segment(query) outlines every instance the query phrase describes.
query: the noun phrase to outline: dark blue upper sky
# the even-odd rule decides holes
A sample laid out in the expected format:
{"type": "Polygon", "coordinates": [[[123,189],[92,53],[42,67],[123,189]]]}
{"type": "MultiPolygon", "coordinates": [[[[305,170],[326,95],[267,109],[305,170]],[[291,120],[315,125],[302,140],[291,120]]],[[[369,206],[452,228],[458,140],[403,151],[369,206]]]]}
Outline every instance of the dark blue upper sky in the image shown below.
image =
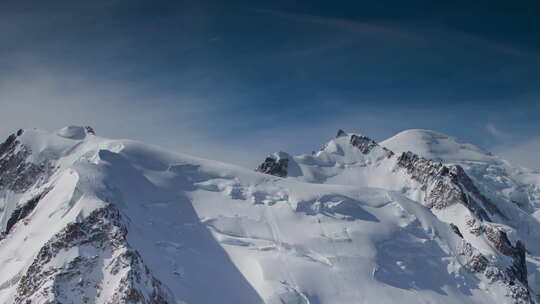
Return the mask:
{"type": "Polygon", "coordinates": [[[0,133],[4,135],[19,127],[57,128],[67,124],[91,124],[104,136],[135,138],[183,151],[251,166],[267,152],[278,150],[300,153],[316,149],[341,128],[383,139],[403,129],[422,128],[437,130],[490,149],[505,149],[538,140],[540,127],[540,25],[540,3],[529,1],[303,1],[92,1],[3,1],[0,5],[0,104],[5,109],[0,114],[0,133]]]}

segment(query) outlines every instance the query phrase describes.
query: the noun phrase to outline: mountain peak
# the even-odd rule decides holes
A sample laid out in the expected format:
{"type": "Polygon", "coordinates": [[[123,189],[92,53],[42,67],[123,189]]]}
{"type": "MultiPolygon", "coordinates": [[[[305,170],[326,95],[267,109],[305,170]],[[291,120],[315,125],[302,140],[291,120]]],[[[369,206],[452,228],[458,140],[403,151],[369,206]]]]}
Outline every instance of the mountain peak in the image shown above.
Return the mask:
{"type": "Polygon", "coordinates": [[[80,140],[84,139],[88,135],[95,135],[95,132],[93,128],[89,126],[80,126],[70,125],[72,126],[67,126],[58,130],[56,134],[61,137],[67,138],[69,139],[80,140]]]}
{"type": "Polygon", "coordinates": [[[439,132],[423,129],[409,129],[401,132],[381,142],[381,145],[397,153],[407,152],[409,151],[428,159],[452,162],[465,160],[472,161],[492,161],[493,157],[490,153],[472,144],[462,142],[454,137],[439,132]]]}
{"type": "MultiPolygon", "coordinates": [[[[292,156],[282,151],[269,155],[257,171],[287,178],[274,178],[235,166],[169,152],[134,141],[109,139],[91,136],[93,129],[71,126],[55,132],[32,130],[13,133],[0,150],[0,303],[88,302],[95,303],[311,303],[313,298],[317,303],[394,303],[398,298],[404,303],[431,302],[474,303],[532,303],[540,288],[535,279],[539,277],[540,227],[533,213],[537,208],[526,213],[495,188],[477,186],[478,179],[458,165],[446,165],[409,153],[396,155],[368,137],[358,134],[341,132],[317,153],[292,156]],[[339,294],[334,283],[339,282],[339,294]]],[[[407,132],[428,142],[429,138],[445,143],[448,137],[433,132],[412,130],[407,132]]],[[[488,170],[483,165],[472,169],[509,181],[500,171],[488,170]]],[[[524,194],[539,202],[535,188],[517,184],[524,194]]]]}
{"type": "Polygon", "coordinates": [[[337,133],[336,138],[343,137],[343,136],[347,136],[348,134],[344,131],[341,129],[339,129],[337,133]]]}
{"type": "Polygon", "coordinates": [[[380,153],[378,152],[375,154],[388,155],[394,154],[391,151],[381,146],[375,141],[369,137],[361,134],[355,133],[347,133],[340,129],[338,132],[336,137],[328,142],[324,147],[321,152],[345,156],[347,154],[355,158],[359,151],[363,155],[369,154],[374,150],[380,150],[380,153]]]}

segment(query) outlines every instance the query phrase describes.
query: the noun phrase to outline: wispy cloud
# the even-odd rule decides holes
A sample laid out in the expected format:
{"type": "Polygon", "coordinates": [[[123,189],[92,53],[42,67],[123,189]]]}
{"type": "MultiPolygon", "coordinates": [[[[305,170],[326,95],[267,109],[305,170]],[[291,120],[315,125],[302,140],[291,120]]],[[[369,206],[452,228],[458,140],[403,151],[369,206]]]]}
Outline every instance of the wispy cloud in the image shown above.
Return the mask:
{"type": "MultiPolygon", "coordinates": [[[[353,34],[365,34],[373,35],[380,39],[396,41],[423,42],[435,39],[442,39],[460,44],[468,45],[473,44],[481,46],[487,49],[491,49],[508,55],[524,57],[536,60],[540,60],[540,56],[537,52],[521,47],[487,38],[477,34],[469,33],[445,27],[432,27],[424,28],[409,26],[402,24],[395,24],[387,21],[383,22],[369,21],[371,22],[364,22],[351,19],[290,12],[277,10],[259,9],[257,12],[266,14],[295,21],[328,26],[353,34]]],[[[361,39],[361,37],[350,36],[349,39],[361,39]]]]}
{"type": "Polygon", "coordinates": [[[373,34],[378,36],[378,38],[393,39],[391,40],[400,39],[422,39],[422,36],[417,34],[417,33],[382,24],[378,24],[373,22],[361,22],[349,19],[328,17],[308,14],[294,13],[276,10],[260,9],[256,12],[272,15],[278,17],[296,21],[316,24],[334,27],[341,30],[353,33],[373,34]]]}
{"type": "MultiPolygon", "coordinates": [[[[434,129],[457,136],[469,134],[470,122],[476,122],[474,136],[478,139],[489,133],[500,141],[506,134],[496,125],[485,125],[477,119],[479,113],[444,104],[447,94],[455,84],[446,85],[446,75],[454,73],[454,65],[444,63],[454,50],[442,40],[458,41],[457,45],[474,43],[476,52],[491,45],[480,38],[445,29],[427,30],[383,22],[371,22],[262,9],[245,19],[237,20],[233,9],[216,17],[205,11],[192,13],[179,9],[184,15],[170,15],[166,23],[144,13],[133,18],[124,10],[114,10],[123,20],[115,19],[106,6],[48,9],[47,5],[39,9],[9,13],[0,5],[0,39],[7,45],[0,50],[0,137],[20,127],[37,127],[52,130],[71,124],[91,124],[99,135],[115,138],[133,138],[182,152],[254,167],[269,151],[284,150],[294,154],[307,153],[317,149],[340,128],[381,139],[407,128],[434,129]],[[258,19],[276,21],[278,29],[243,30],[245,20],[256,23],[258,19]],[[431,55],[435,72],[424,62],[431,55]],[[294,33],[282,32],[293,23],[294,33]],[[234,31],[217,26],[227,22],[234,31]],[[437,81],[431,82],[425,75],[436,75],[437,81]],[[436,87],[436,93],[430,96],[429,87],[436,87]]],[[[522,55],[521,51],[494,44],[509,55],[522,55]]],[[[465,71],[461,80],[470,85],[465,71]]],[[[464,96],[473,90],[466,86],[464,96]]]]}
{"type": "Polygon", "coordinates": [[[19,128],[36,128],[54,130],[67,125],[91,125],[99,135],[112,138],[127,138],[141,140],[145,142],[158,145],[181,152],[241,164],[251,164],[261,157],[255,150],[247,151],[244,147],[228,144],[226,138],[216,137],[211,122],[222,111],[219,105],[210,101],[177,94],[153,94],[145,96],[145,92],[132,83],[119,81],[109,82],[105,79],[87,78],[71,73],[48,72],[38,69],[10,75],[9,79],[4,78],[0,79],[0,137],[5,138],[11,132],[19,128]]]}
{"type": "Polygon", "coordinates": [[[485,128],[487,132],[497,139],[500,140],[508,138],[508,134],[505,133],[500,130],[492,123],[487,123],[489,124],[486,124],[485,128]]]}
{"type": "Polygon", "coordinates": [[[496,154],[516,165],[536,170],[540,170],[540,157],[538,157],[538,152],[540,149],[540,137],[533,137],[525,140],[517,141],[510,133],[500,130],[494,123],[489,123],[485,125],[485,130],[497,140],[498,144],[491,149],[496,154]]]}
{"type": "Polygon", "coordinates": [[[538,170],[540,171],[540,159],[538,151],[540,151],[540,137],[536,137],[523,142],[511,144],[506,144],[498,146],[494,150],[495,153],[515,164],[528,168],[538,170]]]}

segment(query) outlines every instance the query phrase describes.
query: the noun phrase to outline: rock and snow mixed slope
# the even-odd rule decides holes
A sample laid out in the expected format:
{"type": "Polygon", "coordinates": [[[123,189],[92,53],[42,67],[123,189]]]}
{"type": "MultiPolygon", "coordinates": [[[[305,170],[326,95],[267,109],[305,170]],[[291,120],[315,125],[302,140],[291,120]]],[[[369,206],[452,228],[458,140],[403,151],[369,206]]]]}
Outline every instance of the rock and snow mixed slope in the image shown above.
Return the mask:
{"type": "Polygon", "coordinates": [[[484,195],[497,205],[507,217],[506,224],[512,227],[513,238],[527,240],[527,250],[532,254],[528,254],[529,284],[540,295],[540,261],[538,257],[540,253],[540,246],[538,221],[540,221],[540,172],[516,166],[473,145],[461,142],[455,138],[431,131],[425,130],[409,130],[398,133],[380,144],[398,153],[410,151],[426,158],[437,160],[448,165],[459,165],[464,169],[484,195]]]}
{"type": "Polygon", "coordinates": [[[464,168],[482,191],[494,201],[514,202],[523,210],[529,213],[533,213],[539,210],[540,204],[540,173],[532,170],[515,166],[500,158],[473,145],[460,142],[455,138],[431,131],[425,130],[406,130],[382,142],[381,145],[397,153],[410,151],[425,158],[440,161],[446,164],[456,164],[464,168]]]}
{"type": "Polygon", "coordinates": [[[538,174],[514,167],[472,146],[463,148],[485,156],[480,159],[461,152],[450,139],[437,147],[431,143],[407,145],[410,139],[399,135],[379,145],[366,137],[342,132],[316,154],[293,157],[281,152],[269,156],[256,172],[239,167],[169,152],[134,141],[106,139],[96,136],[91,128],[68,127],[56,132],[21,130],[11,136],[0,147],[0,303],[397,303],[535,303],[537,295],[538,223],[538,174]]]}

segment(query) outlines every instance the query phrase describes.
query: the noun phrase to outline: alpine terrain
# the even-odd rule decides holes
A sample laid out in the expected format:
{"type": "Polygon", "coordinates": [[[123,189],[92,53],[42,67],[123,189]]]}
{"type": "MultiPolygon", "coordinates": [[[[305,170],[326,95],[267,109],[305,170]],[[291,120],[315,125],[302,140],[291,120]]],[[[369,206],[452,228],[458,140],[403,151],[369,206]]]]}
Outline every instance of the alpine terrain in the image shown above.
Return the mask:
{"type": "Polygon", "coordinates": [[[270,155],[255,170],[171,152],[131,140],[113,140],[97,136],[91,127],[69,126],[57,131],[19,130],[0,144],[0,303],[34,304],[57,303],[199,303],[339,304],[348,303],[539,303],[540,296],[540,173],[515,166],[475,146],[433,131],[410,129],[378,143],[366,136],[339,131],[320,151],[296,157],[281,151],[270,155]]]}

